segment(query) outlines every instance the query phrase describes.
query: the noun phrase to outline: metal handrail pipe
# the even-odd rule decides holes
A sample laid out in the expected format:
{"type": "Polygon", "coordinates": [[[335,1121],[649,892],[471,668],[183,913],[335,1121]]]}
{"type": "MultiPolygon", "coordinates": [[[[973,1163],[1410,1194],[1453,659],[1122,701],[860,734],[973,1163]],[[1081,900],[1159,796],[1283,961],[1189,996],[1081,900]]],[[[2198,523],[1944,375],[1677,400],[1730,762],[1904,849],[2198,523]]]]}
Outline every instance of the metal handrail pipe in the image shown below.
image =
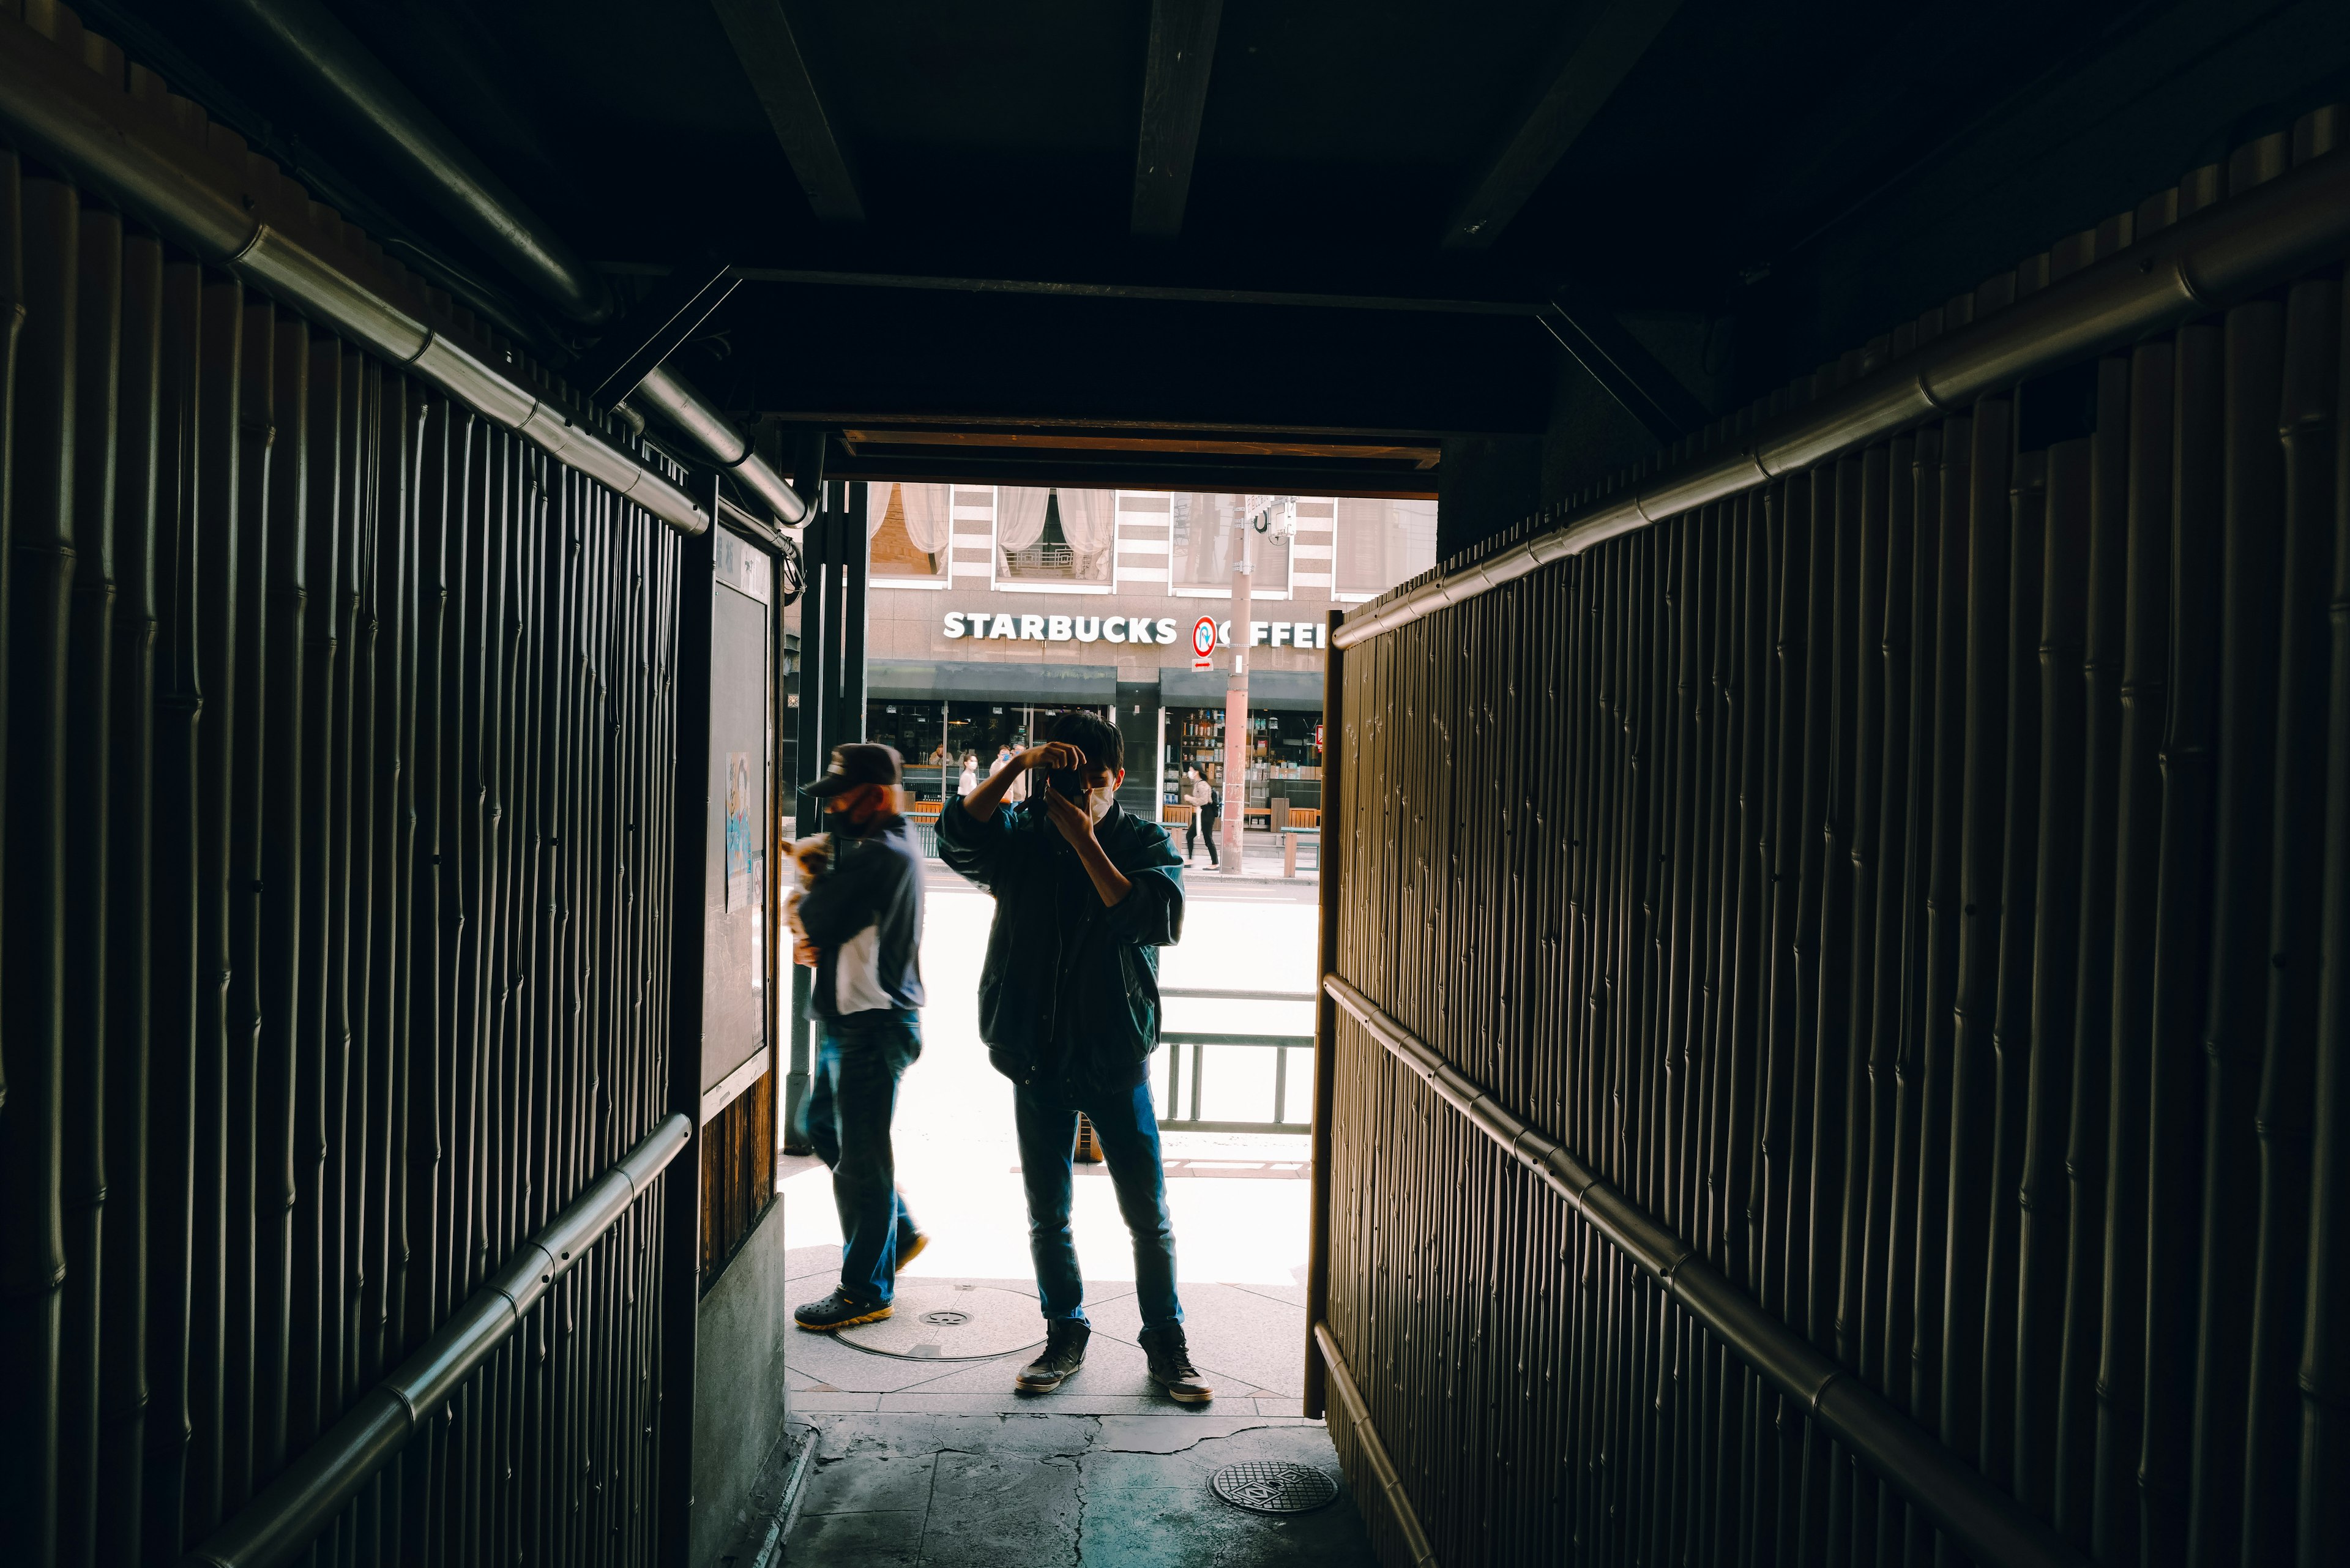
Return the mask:
{"type": "Polygon", "coordinates": [[[1575,1212],[1659,1282],[1709,1331],[1916,1506],[1975,1560],[2027,1568],[2086,1568],[2086,1562],[2054,1531],[1987,1480],[1974,1465],[1954,1453],[1707,1262],[1696,1250],[1563,1147],[1528,1128],[1342,977],[1330,973],[1324,981],[1327,994],[1375,1040],[1428,1083],[1433,1091],[1567,1200],[1575,1212]]]}
{"type": "Polygon", "coordinates": [[[496,1273],[464,1301],[424,1344],[374,1388],[359,1397],[339,1420],[185,1560],[206,1568],[276,1568],[296,1559],[518,1326],[525,1314],[622,1216],[691,1140],[693,1124],[682,1114],[671,1114],[617,1164],[592,1179],[549,1223],[524,1242],[496,1273]]]}
{"type": "Polygon", "coordinates": [[[789,483],[754,452],[749,441],[678,373],[665,366],[655,366],[629,395],[629,401],[646,404],[691,438],[751,493],[767,504],[784,524],[803,524],[811,512],[807,501],[793,489],[789,483]]]}
{"type": "Polygon", "coordinates": [[[1316,992],[1285,992],[1161,986],[1157,993],[1162,998],[1243,1001],[1314,1002],[1319,998],[1316,992]]]}
{"type": "MultiPolygon", "coordinates": [[[[314,0],[227,0],[227,8],[255,43],[340,110],[343,125],[509,272],[573,321],[593,328],[609,322],[614,301],[605,281],[561,236],[491,173],[465,143],[415,98],[351,31],[314,0]]],[[[808,504],[751,448],[751,444],[718,410],[674,372],[658,368],[629,395],[655,408],[789,524],[804,523],[808,504]]]]}
{"type": "Polygon", "coordinates": [[[1398,1471],[1373,1426],[1369,1412],[1327,1323],[1315,1322],[1312,1333],[1331,1387],[1347,1414],[1349,1425],[1402,1536],[1412,1568],[1435,1568],[1438,1561],[1398,1471]]]}
{"type": "Polygon", "coordinates": [[[1753,488],[1970,404],[1981,396],[2069,363],[2119,348],[2338,258],[2350,245],[2350,149],[2322,154],[2259,186],[2204,209],[1970,326],[1948,333],[1807,406],[1757,426],[1740,444],[1695,454],[1636,488],[1586,507],[1556,527],[1352,615],[1330,640],[1343,648],[1388,632],[1632,531],[1753,488]]]}
{"type": "Polygon", "coordinates": [[[259,215],[264,192],[223,189],[221,162],[130,109],[130,97],[19,18],[0,15],[0,131],[211,264],[220,265],[319,325],[385,358],[483,416],[524,436],[562,463],[598,482],[690,536],[709,527],[710,516],[687,491],[625,453],[454,340],[415,317],[384,295],[259,215]]]}

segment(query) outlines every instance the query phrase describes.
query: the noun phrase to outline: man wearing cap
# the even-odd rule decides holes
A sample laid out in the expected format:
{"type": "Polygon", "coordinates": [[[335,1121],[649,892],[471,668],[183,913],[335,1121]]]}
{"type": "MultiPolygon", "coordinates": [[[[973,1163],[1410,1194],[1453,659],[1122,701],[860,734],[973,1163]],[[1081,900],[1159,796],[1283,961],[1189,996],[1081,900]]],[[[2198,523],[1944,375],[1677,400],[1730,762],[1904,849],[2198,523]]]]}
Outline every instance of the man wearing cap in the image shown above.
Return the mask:
{"type": "Polygon", "coordinates": [[[823,802],[831,829],[819,871],[806,888],[795,912],[816,968],[809,1009],[821,1022],[820,1045],[806,1107],[810,1145],[830,1168],[844,1244],[840,1283],[827,1297],[795,1309],[795,1320],[806,1330],[830,1331],[889,1316],[897,1270],[926,1244],[896,1191],[890,1130],[899,1078],[920,1054],[919,1009],[925,1001],[918,961],[924,916],[921,855],[899,808],[901,761],[887,744],[855,743],[836,748],[827,773],[805,789],[823,802]]]}

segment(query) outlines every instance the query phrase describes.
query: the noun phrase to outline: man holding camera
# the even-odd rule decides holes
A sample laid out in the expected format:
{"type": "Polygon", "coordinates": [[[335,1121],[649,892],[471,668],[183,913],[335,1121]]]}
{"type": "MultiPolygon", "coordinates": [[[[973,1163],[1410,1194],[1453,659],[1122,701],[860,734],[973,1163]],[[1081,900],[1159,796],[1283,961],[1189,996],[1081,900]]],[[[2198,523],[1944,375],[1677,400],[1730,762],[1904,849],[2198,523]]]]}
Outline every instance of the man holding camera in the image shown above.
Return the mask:
{"type": "Polygon", "coordinates": [[[940,854],[951,868],[994,894],[996,909],[980,986],[980,1027],[993,1064],[1014,1083],[1016,1127],[1046,1346],[1015,1378],[1023,1392],[1049,1393],[1081,1367],[1090,1331],[1070,1223],[1074,1149],[1079,1112],[1094,1125],[1133,1244],[1143,1347],[1152,1377],[1176,1401],[1205,1404],[1213,1394],[1190,1360],[1175,1285],[1174,1243],[1147,1066],[1158,1036],[1157,949],[1180,940],[1183,906],[1181,862],[1164,829],[1125,814],[1115,799],[1124,776],[1121,734],[1099,717],[1067,711],[1047,724],[1045,742],[1001,762],[989,778],[941,813],[940,854]],[[1003,805],[1007,791],[1033,770],[1045,778],[1016,808],[1003,805]]]}
{"type": "Polygon", "coordinates": [[[822,842],[804,841],[794,856],[810,874],[792,917],[805,941],[795,960],[815,966],[809,1009],[821,1023],[819,1051],[806,1107],[810,1144],[830,1169],[844,1242],[840,1282],[828,1296],[795,1309],[801,1328],[827,1332],[890,1316],[896,1272],[927,1243],[895,1191],[891,1127],[899,1079],[920,1054],[919,1010],[924,1001],[919,961],[923,914],[921,854],[899,807],[902,771],[899,754],[887,744],[852,743],[835,749],[827,773],[805,789],[823,803],[832,830],[822,842]]]}

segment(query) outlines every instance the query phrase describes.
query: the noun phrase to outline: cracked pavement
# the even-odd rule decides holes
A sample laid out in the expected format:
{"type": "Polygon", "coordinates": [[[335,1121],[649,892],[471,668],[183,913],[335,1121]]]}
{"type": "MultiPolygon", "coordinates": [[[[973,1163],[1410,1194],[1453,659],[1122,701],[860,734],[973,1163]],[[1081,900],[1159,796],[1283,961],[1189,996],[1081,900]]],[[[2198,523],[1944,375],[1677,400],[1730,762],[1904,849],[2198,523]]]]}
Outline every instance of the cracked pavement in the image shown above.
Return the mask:
{"type": "Polygon", "coordinates": [[[1369,1565],[1375,1561],[1324,1427],[1319,1422],[1241,1416],[1061,1414],[1041,1411],[977,1415],[842,1412],[811,1417],[820,1440],[805,1501],[785,1552],[787,1563],[852,1563],[879,1568],[1083,1564],[1087,1568],[1132,1568],[1175,1563],[1248,1568],[1257,1564],[1369,1565]],[[1222,1465],[1250,1460],[1295,1462],[1318,1468],[1340,1486],[1339,1500],[1312,1513],[1278,1517],[1250,1513],[1214,1496],[1209,1479],[1222,1465]]]}

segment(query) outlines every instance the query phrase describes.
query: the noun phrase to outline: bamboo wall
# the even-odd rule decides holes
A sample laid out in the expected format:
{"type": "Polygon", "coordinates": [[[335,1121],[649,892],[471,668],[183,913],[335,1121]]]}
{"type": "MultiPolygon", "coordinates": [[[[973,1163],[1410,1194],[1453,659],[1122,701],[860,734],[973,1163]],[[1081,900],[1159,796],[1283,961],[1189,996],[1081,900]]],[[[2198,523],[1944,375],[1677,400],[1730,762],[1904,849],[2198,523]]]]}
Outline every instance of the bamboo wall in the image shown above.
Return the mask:
{"type": "MultiPolygon", "coordinates": [[[[2339,1562],[2350,1476],[2350,1288],[2342,1225],[2350,1215],[2350,494],[2343,277],[2332,269],[2115,356],[2030,382],[1889,441],[1618,539],[1348,649],[1343,661],[1337,972],[1523,1122],[1560,1141],[1761,1302],[2100,1563],[2339,1562]]],[[[1328,1324],[1440,1563],[1937,1563],[1958,1554],[1560,1200],[1342,1012],[1336,1039],[1328,1324]]],[[[2332,144],[2332,115],[2262,142],[1890,335],[1717,431],[1718,441],[2332,144]]],[[[1360,1494],[1377,1495],[1361,1436],[1334,1398],[1331,1423],[1360,1494]]],[[[1411,1560],[1395,1515],[1366,1506],[1384,1559],[1411,1560]]]]}
{"type": "MultiPolygon", "coordinates": [[[[85,202],[61,181],[0,154],[0,287],[14,306],[5,371],[6,799],[0,951],[0,1562],[171,1563],[251,1495],[665,1110],[674,610],[681,547],[671,531],[526,445],[85,202]]],[[[639,1202],[319,1542],[317,1563],[646,1563],[653,1555],[662,1204],[639,1202]]]]}

